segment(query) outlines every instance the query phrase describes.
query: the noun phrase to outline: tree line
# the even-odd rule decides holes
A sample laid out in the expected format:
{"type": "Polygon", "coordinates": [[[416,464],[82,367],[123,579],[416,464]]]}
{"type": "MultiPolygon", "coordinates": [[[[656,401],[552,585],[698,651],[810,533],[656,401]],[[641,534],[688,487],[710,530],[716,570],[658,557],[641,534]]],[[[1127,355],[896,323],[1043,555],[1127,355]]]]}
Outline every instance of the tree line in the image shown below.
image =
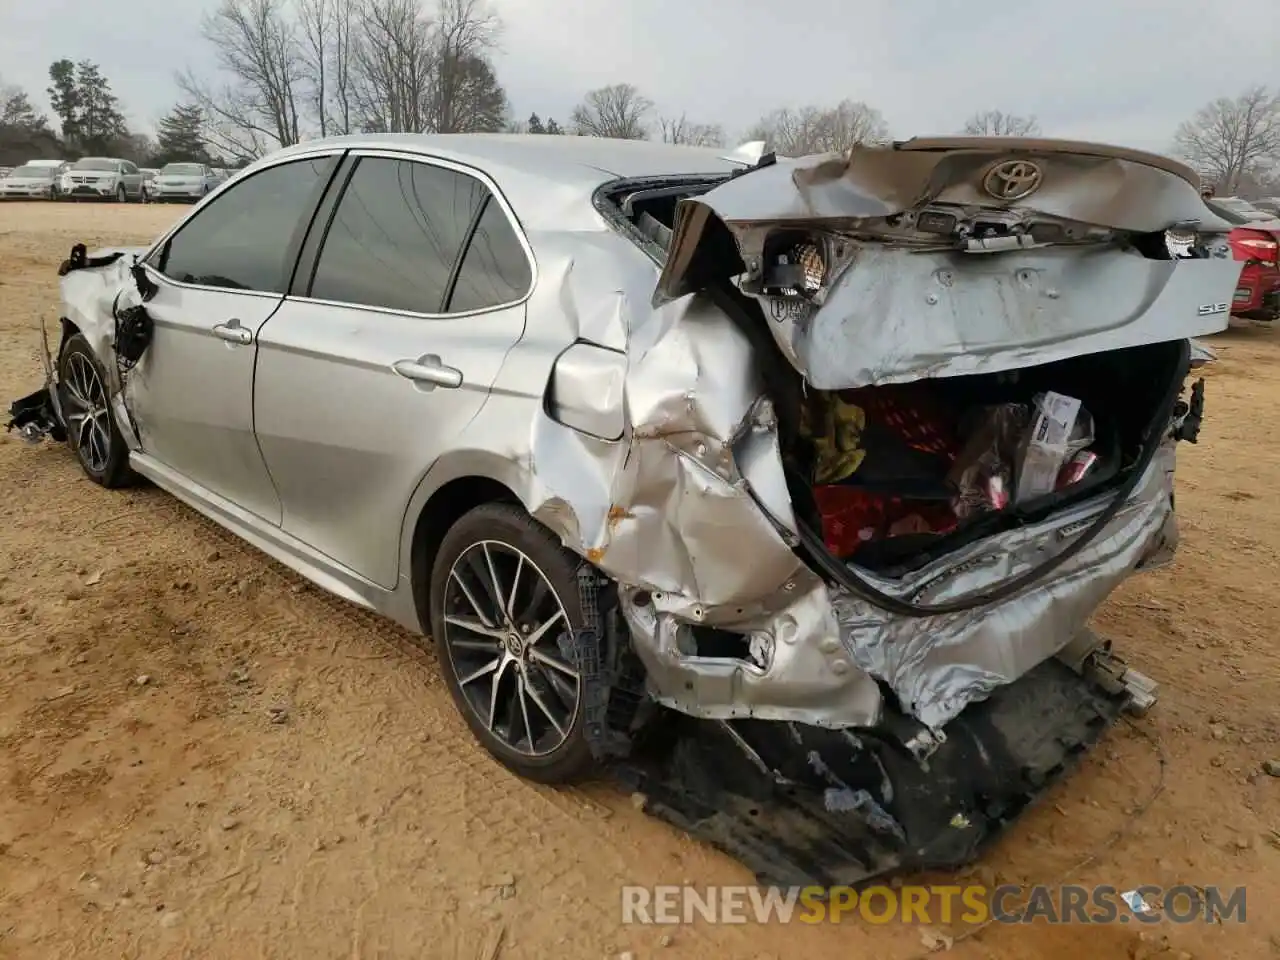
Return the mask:
{"type": "MultiPolygon", "coordinates": [[[[201,34],[214,53],[219,70],[213,77],[187,69],[176,77],[180,100],[158,124],[155,140],[130,130],[110,83],[96,63],[62,59],[51,64],[48,93],[53,119],[36,109],[26,91],[0,84],[0,162],[7,165],[34,156],[117,155],[152,165],[174,159],[215,160],[233,166],[312,137],[375,132],[519,132],[644,139],[707,146],[730,145],[724,127],[707,119],[663,113],[632,83],[618,83],[590,90],[563,120],[536,113],[517,120],[494,64],[503,25],[486,0],[222,0],[202,19],[201,34]]],[[[1169,151],[1189,162],[1222,193],[1280,193],[1280,93],[1261,86],[1204,105],[1176,129],[1169,151]]],[[[889,141],[889,125],[879,109],[852,97],[835,104],[782,107],[765,114],[733,140],[764,140],[768,148],[791,157],[889,141]]],[[[1042,133],[1038,118],[989,108],[967,118],[958,132],[995,136],[1034,136],[1042,133]]]]}

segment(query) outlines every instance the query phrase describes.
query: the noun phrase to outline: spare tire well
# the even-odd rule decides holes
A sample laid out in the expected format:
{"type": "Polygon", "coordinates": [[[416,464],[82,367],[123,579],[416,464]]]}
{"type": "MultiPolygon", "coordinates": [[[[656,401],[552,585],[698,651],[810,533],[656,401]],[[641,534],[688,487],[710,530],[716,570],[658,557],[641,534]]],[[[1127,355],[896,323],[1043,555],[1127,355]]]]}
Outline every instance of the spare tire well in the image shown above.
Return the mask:
{"type": "Polygon", "coordinates": [[[415,607],[423,634],[430,635],[430,578],[437,551],[443,537],[457,520],[472,509],[487,503],[507,503],[521,505],[519,498],[501,482],[480,476],[469,476],[455,479],[445,484],[430,497],[417,519],[412,540],[410,573],[415,607]]]}

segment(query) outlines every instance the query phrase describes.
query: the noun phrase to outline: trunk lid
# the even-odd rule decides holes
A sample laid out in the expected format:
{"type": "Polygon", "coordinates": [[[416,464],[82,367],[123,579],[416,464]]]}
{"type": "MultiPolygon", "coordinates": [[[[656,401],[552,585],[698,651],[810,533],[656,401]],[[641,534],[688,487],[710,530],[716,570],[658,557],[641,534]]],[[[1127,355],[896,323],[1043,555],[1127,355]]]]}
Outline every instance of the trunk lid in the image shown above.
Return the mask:
{"type": "Polygon", "coordinates": [[[818,389],[841,389],[942,376],[998,371],[1142,344],[1205,335],[1225,329],[1239,268],[1224,237],[1232,226],[1203,204],[1195,172],[1168,158],[1118,147],[1043,138],[925,138],[756,167],[678,206],[673,237],[654,299],[659,304],[734,277],[741,290],[758,300],[771,332],[786,359],[818,389]]]}

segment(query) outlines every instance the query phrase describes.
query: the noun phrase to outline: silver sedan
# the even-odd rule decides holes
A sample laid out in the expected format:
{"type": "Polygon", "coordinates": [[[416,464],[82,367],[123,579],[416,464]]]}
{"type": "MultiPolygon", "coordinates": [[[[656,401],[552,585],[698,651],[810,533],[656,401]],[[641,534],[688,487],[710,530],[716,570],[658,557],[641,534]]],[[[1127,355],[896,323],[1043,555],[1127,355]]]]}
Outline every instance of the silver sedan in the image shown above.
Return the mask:
{"type": "Polygon", "coordinates": [[[145,477],[332,593],[434,638],[447,685],[478,741],[511,770],[542,781],[569,781],[600,765],[627,769],[656,812],[734,851],[844,880],[914,863],[960,861],[1039,791],[1124,708],[1149,708],[1155,687],[1087,629],[1097,605],[1133,572],[1167,563],[1178,540],[1172,493],[1175,443],[1196,438],[1203,388],[1182,395],[1195,337],[1225,328],[1237,269],[1190,170],[1159,156],[1087,144],[1005,138],[918,140],[793,161],[766,154],[571,137],[382,135],[309,142],[258,161],[145,248],[74,252],[63,267],[61,318],[47,338],[48,388],[14,404],[14,424],[30,437],[65,435],[90,479],[111,488],[145,477]],[[812,838],[844,831],[856,839],[817,851],[812,838]]]}

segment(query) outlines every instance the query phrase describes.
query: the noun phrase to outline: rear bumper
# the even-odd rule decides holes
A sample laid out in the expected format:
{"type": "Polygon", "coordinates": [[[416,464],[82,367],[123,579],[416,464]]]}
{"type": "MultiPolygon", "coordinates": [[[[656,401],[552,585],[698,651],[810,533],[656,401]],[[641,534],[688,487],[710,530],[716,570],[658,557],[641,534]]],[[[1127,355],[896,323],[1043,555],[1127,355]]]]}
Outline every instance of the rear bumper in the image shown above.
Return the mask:
{"type": "Polygon", "coordinates": [[[635,755],[614,767],[630,788],[644,797],[644,810],[741,860],[765,884],[785,886],[860,885],[887,874],[928,869],[955,870],[972,861],[1008,825],[1059,781],[1127,708],[1141,714],[1153,699],[1148,681],[1134,674],[1132,684],[1107,682],[1118,670],[1105,655],[1078,672],[1059,660],[1049,660],[956,717],[947,739],[924,749],[897,736],[889,721],[872,736],[852,736],[802,725],[749,721],[719,722],[682,718],[671,749],[656,756],[635,755]]]}
{"type": "Polygon", "coordinates": [[[1241,274],[1233,297],[1232,314],[1250,319],[1272,321],[1280,318],[1280,269],[1259,266],[1255,264],[1244,269],[1241,274]]]}

